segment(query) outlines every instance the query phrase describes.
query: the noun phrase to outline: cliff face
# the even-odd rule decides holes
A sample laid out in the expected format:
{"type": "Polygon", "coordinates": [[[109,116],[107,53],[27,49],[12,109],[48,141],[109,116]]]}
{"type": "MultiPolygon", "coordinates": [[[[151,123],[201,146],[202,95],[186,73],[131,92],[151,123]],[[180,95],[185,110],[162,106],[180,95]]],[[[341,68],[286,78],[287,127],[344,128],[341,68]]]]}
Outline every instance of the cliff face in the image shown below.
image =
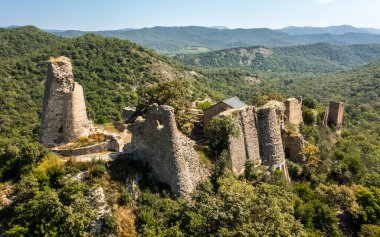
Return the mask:
{"type": "Polygon", "coordinates": [[[45,89],[41,122],[40,133],[40,142],[47,147],[52,147],[59,144],[77,141],[80,137],[89,135],[91,126],[87,116],[82,86],[75,82],[72,70],[72,66],[70,61],[67,57],[51,58],[48,65],[48,76],[45,82],[45,89]]]}
{"type": "Polygon", "coordinates": [[[155,175],[159,181],[163,182],[169,185],[173,193],[177,195],[186,195],[192,192],[200,182],[208,176],[208,171],[200,164],[200,160],[193,147],[194,143],[177,129],[173,107],[167,106],[159,106],[155,104],[148,109],[145,121],[138,121],[133,125],[132,132],[133,134],[131,147],[132,151],[136,153],[138,157],[151,166],[155,175]]]}

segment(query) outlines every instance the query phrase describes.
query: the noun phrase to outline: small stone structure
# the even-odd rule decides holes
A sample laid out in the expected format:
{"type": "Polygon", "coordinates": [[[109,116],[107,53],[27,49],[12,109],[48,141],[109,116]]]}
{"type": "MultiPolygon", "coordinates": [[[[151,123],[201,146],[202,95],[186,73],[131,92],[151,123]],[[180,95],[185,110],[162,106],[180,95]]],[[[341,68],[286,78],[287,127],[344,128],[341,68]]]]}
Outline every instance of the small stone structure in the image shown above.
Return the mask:
{"type": "Polygon", "coordinates": [[[206,128],[213,117],[221,113],[230,109],[240,109],[245,107],[248,106],[237,97],[233,97],[228,99],[227,99],[220,102],[216,104],[205,110],[204,109],[203,127],[206,128]]]}
{"type": "Polygon", "coordinates": [[[134,115],[136,111],[136,108],[134,107],[125,107],[124,109],[123,107],[122,113],[122,117],[124,121],[130,121],[134,115]]]}
{"type": "Polygon", "coordinates": [[[344,103],[342,102],[338,102],[330,101],[329,106],[326,110],[323,116],[323,122],[325,126],[334,126],[338,135],[341,134],[342,126],[343,122],[344,108],[344,103]]]}
{"type": "Polygon", "coordinates": [[[153,104],[148,110],[145,120],[141,118],[137,118],[135,124],[131,125],[132,135],[132,142],[125,149],[129,152],[135,153],[138,158],[149,164],[158,180],[169,185],[173,193],[177,195],[187,195],[193,191],[199,183],[207,177],[210,173],[201,164],[198,156],[193,147],[195,143],[178,131],[175,120],[174,109],[169,106],[160,106],[153,104]]]}
{"type": "Polygon", "coordinates": [[[82,86],[74,81],[74,77],[72,71],[72,67],[70,59],[63,57],[51,58],[48,65],[48,74],[47,79],[45,82],[45,91],[44,95],[40,133],[40,142],[47,147],[53,147],[59,144],[71,142],[76,142],[80,137],[84,137],[90,135],[91,124],[88,120],[82,86]]]}
{"type": "Polygon", "coordinates": [[[302,97],[297,97],[295,98],[290,98],[288,99],[284,102],[285,106],[285,111],[286,121],[289,123],[297,125],[301,124],[303,122],[302,113],[302,97]]]}

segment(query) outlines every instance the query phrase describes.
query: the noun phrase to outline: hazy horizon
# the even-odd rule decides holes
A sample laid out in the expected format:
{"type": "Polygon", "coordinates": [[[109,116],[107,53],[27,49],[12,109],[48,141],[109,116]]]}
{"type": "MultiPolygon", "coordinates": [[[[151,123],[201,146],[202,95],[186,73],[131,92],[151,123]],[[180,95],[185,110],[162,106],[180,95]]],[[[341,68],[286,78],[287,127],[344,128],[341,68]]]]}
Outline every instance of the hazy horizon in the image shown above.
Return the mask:
{"type": "Polygon", "coordinates": [[[5,26],[0,25],[0,28],[25,27],[23,26],[34,26],[40,29],[45,30],[49,30],[66,31],[70,30],[77,31],[94,31],[117,30],[132,29],[130,30],[146,29],[158,27],[197,27],[214,28],[216,29],[220,27],[224,27],[229,30],[240,29],[263,29],[280,30],[289,27],[303,27],[320,28],[335,27],[348,26],[361,29],[379,29],[380,31],[380,26],[379,28],[367,27],[363,27],[344,24],[345,25],[339,25],[317,26],[312,26],[308,25],[300,26],[291,25],[278,28],[261,27],[247,28],[240,27],[234,28],[230,28],[222,25],[218,26],[217,25],[213,26],[197,25],[183,25],[163,26],[159,25],[148,27],[136,28],[138,27],[126,27],[115,29],[90,30],[72,29],[66,29],[48,28],[44,28],[34,25],[28,24],[30,25],[18,25],[14,24],[12,25],[3,25],[5,26]]]}
{"type": "Polygon", "coordinates": [[[138,1],[124,0],[105,1],[101,0],[88,0],[76,1],[72,0],[60,1],[54,0],[48,1],[42,0],[28,1],[15,0],[3,2],[0,11],[0,27],[15,25],[33,25],[42,29],[91,31],[110,30],[129,28],[149,28],[157,26],[169,27],[180,26],[201,26],[205,27],[220,26],[225,26],[231,29],[241,28],[245,29],[260,28],[280,29],[289,26],[303,27],[304,26],[319,27],[349,25],[360,28],[380,28],[380,19],[379,15],[380,1],[372,0],[263,0],[252,1],[248,0],[239,0],[231,2],[230,0],[211,0],[207,1],[195,0],[190,2],[170,0],[163,0],[159,2],[152,0],[142,0],[138,1]]]}

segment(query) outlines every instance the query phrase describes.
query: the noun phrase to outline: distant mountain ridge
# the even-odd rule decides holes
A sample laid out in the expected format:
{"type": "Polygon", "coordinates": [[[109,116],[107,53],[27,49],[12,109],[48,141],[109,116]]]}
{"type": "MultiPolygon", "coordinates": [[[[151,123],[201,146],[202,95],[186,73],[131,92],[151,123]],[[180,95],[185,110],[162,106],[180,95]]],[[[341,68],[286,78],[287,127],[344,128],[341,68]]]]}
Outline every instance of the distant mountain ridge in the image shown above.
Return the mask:
{"type": "Polygon", "coordinates": [[[289,27],[278,30],[274,30],[266,28],[244,29],[228,29],[219,26],[215,27],[202,27],[196,26],[174,27],[157,27],[137,29],[133,29],[129,28],[117,30],[91,31],[68,30],[64,31],[56,30],[45,30],[46,32],[67,38],[79,37],[88,33],[92,33],[104,36],[123,39],[127,39],[133,42],[154,50],[161,54],[181,54],[198,53],[229,48],[248,47],[259,45],[267,47],[274,47],[291,46],[321,43],[328,43],[336,45],[369,44],[380,44],[380,30],[368,28],[357,28],[345,25],[344,26],[318,27],[289,27]]]}
{"type": "Polygon", "coordinates": [[[327,34],[340,35],[350,33],[355,33],[376,34],[380,34],[380,29],[370,28],[359,28],[348,25],[343,25],[339,26],[318,27],[314,27],[309,26],[301,27],[291,26],[280,29],[279,31],[287,33],[291,35],[302,35],[321,34],[327,34]]]}

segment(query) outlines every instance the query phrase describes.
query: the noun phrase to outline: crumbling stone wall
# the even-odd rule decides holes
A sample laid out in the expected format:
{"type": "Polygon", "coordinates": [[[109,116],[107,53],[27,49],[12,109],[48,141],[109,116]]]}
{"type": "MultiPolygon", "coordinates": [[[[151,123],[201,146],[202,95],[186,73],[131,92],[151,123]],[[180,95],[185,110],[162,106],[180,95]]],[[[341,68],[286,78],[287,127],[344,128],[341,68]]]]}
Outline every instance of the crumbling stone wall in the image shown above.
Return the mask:
{"type": "Polygon", "coordinates": [[[298,97],[294,98],[290,98],[288,99],[284,102],[285,108],[285,114],[287,122],[297,125],[301,124],[303,122],[302,113],[302,97],[298,97]]]}
{"type": "Polygon", "coordinates": [[[44,96],[40,132],[40,142],[47,147],[52,147],[59,144],[77,141],[80,137],[89,135],[91,126],[87,116],[82,86],[74,81],[70,59],[63,57],[49,59],[48,67],[48,74],[47,79],[45,82],[45,91],[44,96]]]}
{"type": "Polygon", "coordinates": [[[333,126],[336,128],[336,132],[340,135],[342,127],[343,121],[344,107],[344,103],[342,102],[338,102],[330,101],[329,106],[328,114],[327,119],[327,123],[329,126],[333,126]]]}
{"type": "Polygon", "coordinates": [[[239,137],[231,136],[229,139],[229,152],[233,171],[238,174],[244,172],[245,167],[245,163],[250,159],[256,166],[261,165],[261,161],[260,157],[258,133],[257,128],[257,119],[254,107],[249,106],[243,109],[237,110],[229,110],[220,114],[220,116],[230,117],[234,121],[237,126],[239,130],[239,137]]]}
{"type": "Polygon", "coordinates": [[[208,176],[208,170],[201,165],[200,160],[193,147],[194,143],[177,129],[173,107],[167,106],[159,106],[154,103],[148,110],[145,120],[138,119],[132,127],[132,142],[129,148],[141,159],[149,164],[152,168],[154,173],[158,180],[169,185],[173,193],[179,195],[186,195],[193,191],[199,183],[208,176]]]}
{"type": "Polygon", "coordinates": [[[287,170],[281,132],[284,126],[284,115],[285,107],[282,102],[275,101],[271,101],[259,108],[250,107],[250,106],[243,109],[231,109],[219,114],[219,116],[230,117],[238,127],[240,132],[238,137],[231,136],[229,139],[229,153],[233,171],[238,174],[241,174],[244,170],[246,161],[251,160],[257,166],[262,165],[277,169],[284,170],[285,178],[289,180],[288,170],[287,170]]]}

